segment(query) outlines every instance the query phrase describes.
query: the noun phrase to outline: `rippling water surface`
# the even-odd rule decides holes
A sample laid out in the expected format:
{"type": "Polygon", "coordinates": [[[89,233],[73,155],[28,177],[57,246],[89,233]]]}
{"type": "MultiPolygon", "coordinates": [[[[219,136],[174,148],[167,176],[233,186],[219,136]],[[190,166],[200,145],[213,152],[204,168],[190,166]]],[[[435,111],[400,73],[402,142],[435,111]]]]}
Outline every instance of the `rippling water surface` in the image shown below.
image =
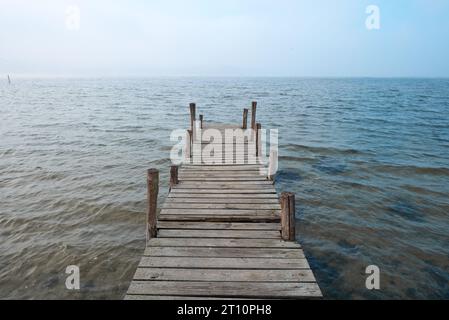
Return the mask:
{"type": "Polygon", "coordinates": [[[258,78],[238,79],[167,78],[163,79],[14,79],[12,85],[0,84],[0,298],[123,298],[145,244],[145,170],[153,166],[161,170],[161,202],[167,193],[170,142],[169,135],[172,129],[187,127],[188,121],[188,103],[195,101],[205,118],[228,123],[240,122],[242,109],[255,100],[259,101],[258,117],[264,128],[278,128],[280,137],[280,170],[276,180],[277,191],[295,191],[297,199],[298,236],[325,296],[331,298],[449,298],[449,80],[391,79],[300,79],[258,78]],[[65,267],[72,264],[79,265],[81,272],[81,290],[75,293],[65,289],[65,267]],[[372,263],[381,268],[381,291],[365,290],[365,267],[372,263]]]}

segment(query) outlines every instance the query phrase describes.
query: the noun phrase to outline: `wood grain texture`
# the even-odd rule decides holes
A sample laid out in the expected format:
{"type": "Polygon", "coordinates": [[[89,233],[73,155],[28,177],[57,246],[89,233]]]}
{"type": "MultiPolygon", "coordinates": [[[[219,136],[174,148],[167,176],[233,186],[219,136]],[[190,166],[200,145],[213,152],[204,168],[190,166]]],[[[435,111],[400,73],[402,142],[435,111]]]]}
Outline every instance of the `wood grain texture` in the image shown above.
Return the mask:
{"type": "Polygon", "coordinates": [[[286,242],[281,240],[269,239],[259,239],[257,242],[252,239],[212,239],[206,238],[202,239],[180,238],[153,238],[148,242],[147,247],[162,247],[166,246],[175,247],[220,247],[227,248],[225,247],[234,248],[289,248],[293,249],[302,247],[298,243],[290,242],[286,242]]]}
{"type": "Polygon", "coordinates": [[[263,204],[255,203],[251,204],[233,203],[223,203],[219,204],[215,203],[183,203],[177,202],[175,203],[171,202],[167,202],[161,207],[164,209],[224,209],[238,209],[251,210],[258,209],[277,210],[281,209],[279,204],[263,204]]]}
{"type": "Polygon", "coordinates": [[[168,246],[166,247],[149,247],[145,249],[144,256],[177,257],[206,257],[210,258],[214,257],[231,258],[265,258],[278,259],[295,258],[300,259],[305,257],[302,249],[296,248],[250,248],[228,247],[172,247],[168,246]]]}
{"type": "Polygon", "coordinates": [[[174,268],[170,269],[162,268],[141,268],[139,267],[135,273],[134,280],[144,280],[181,281],[185,279],[189,279],[189,281],[202,281],[253,282],[314,282],[315,280],[311,271],[307,269],[303,270],[263,270],[241,269],[236,270],[228,269],[215,269],[211,271],[210,269],[190,269],[174,268]]]}
{"type": "Polygon", "coordinates": [[[320,289],[316,283],[290,282],[227,282],[205,281],[133,281],[129,287],[128,294],[143,294],[151,292],[154,295],[175,295],[198,296],[213,296],[236,297],[247,298],[289,298],[314,297],[321,297],[320,289]]]}
{"type": "Polygon", "coordinates": [[[232,269],[267,269],[271,270],[278,269],[308,269],[309,267],[306,259],[285,259],[259,258],[246,258],[234,257],[230,258],[212,257],[214,258],[206,257],[149,257],[143,256],[139,264],[139,267],[149,267],[172,268],[186,268],[193,269],[198,268],[215,269],[219,268],[232,269]]]}
{"type": "Polygon", "coordinates": [[[209,198],[218,199],[216,198],[224,199],[222,198],[229,199],[276,199],[278,202],[278,197],[276,193],[252,194],[224,194],[216,193],[212,194],[208,193],[200,193],[178,192],[180,193],[171,192],[166,198],[190,198],[190,199],[209,198]]]}
{"type": "Polygon", "coordinates": [[[174,229],[163,229],[159,230],[158,237],[163,238],[232,238],[236,239],[240,238],[245,239],[280,239],[280,231],[254,230],[206,230],[202,229],[198,230],[174,229]]]}

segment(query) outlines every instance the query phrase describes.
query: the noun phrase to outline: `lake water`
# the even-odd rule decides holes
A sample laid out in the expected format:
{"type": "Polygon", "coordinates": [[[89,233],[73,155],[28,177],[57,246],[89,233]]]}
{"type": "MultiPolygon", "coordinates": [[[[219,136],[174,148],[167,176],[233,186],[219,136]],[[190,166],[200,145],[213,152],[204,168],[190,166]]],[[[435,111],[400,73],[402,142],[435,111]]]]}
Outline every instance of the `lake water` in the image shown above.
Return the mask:
{"type": "Polygon", "coordinates": [[[160,202],[167,195],[171,130],[189,126],[189,102],[197,102],[198,113],[204,113],[205,119],[240,124],[242,109],[255,99],[259,103],[257,115],[264,128],[278,128],[280,144],[280,170],[276,179],[276,190],[295,192],[297,200],[297,226],[298,236],[325,296],[329,298],[449,298],[449,79],[322,79],[254,78],[70,79],[13,79],[9,86],[5,80],[0,90],[0,298],[83,298],[118,299],[124,296],[145,245],[146,168],[155,167],[161,170],[160,202]],[[65,267],[74,264],[81,269],[81,291],[75,292],[65,289],[65,267]],[[370,291],[365,288],[365,267],[372,264],[379,266],[381,273],[381,291],[370,291]]]}

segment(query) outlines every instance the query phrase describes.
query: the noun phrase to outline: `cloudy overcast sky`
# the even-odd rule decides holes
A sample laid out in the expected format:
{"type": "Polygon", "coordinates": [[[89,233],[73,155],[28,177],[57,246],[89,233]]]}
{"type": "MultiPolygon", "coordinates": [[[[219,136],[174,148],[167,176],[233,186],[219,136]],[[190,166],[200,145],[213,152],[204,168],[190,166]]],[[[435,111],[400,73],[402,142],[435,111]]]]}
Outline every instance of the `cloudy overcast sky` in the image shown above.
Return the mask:
{"type": "Polygon", "coordinates": [[[218,1],[202,0],[180,1],[160,0],[119,1],[103,0],[38,0],[0,0],[0,73],[31,75],[113,76],[340,76],[386,76],[449,77],[449,0],[316,0],[312,1],[262,0],[234,0],[218,1]],[[370,5],[377,5],[380,10],[380,30],[368,30],[365,23],[368,16],[365,9],[370,5]],[[76,8],[79,8],[79,29],[76,21],[76,8]]]}

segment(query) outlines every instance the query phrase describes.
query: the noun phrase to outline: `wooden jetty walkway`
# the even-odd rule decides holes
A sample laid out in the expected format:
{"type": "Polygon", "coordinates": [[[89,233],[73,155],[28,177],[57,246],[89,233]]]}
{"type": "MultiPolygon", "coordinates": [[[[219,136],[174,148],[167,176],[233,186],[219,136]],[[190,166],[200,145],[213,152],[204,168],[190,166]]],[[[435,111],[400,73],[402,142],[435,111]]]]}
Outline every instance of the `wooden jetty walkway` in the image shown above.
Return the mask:
{"type": "Polygon", "coordinates": [[[170,193],[157,214],[157,201],[159,173],[156,169],[148,169],[148,218],[147,245],[126,295],[126,299],[293,299],[321,297],[321,292],[301,247],[295,240],[295,199],[292,193],[283,193],[279,199],[272,182],[277,159],[276,150],[270,153],[269,167],[256,163],[248,163],[248,156],[255,148],[256,158],[260,156],[260,124],[256,123],[256,105],[253,101],[251,116],[252,138],[243,142],[243,152],[232,149],[233,162],[206,165],[201,156],[201,151],[208,145],[215,143],[225,148],[226,144],[238,142],[201,141],[196,135],[197,131],[211,128],[221,132],[230,128],[247,128],[248,109],[244,109],[242,125],[226,125],[208,124],[201,114],[196,122],[196,104],[190,104],[191,123],[187,134],[185,150],[189,161],[181,166],[170,166],[170,193]]]}

